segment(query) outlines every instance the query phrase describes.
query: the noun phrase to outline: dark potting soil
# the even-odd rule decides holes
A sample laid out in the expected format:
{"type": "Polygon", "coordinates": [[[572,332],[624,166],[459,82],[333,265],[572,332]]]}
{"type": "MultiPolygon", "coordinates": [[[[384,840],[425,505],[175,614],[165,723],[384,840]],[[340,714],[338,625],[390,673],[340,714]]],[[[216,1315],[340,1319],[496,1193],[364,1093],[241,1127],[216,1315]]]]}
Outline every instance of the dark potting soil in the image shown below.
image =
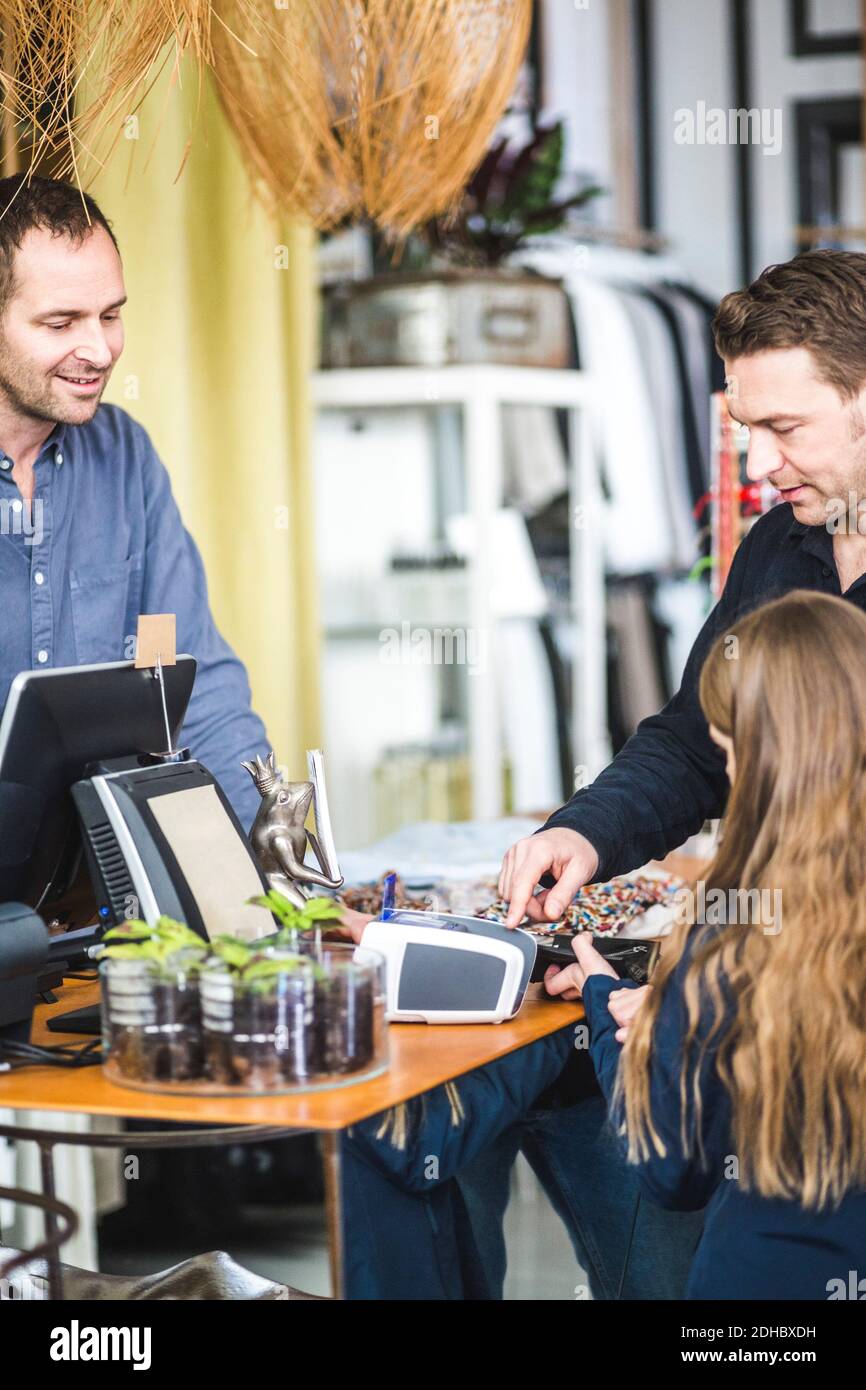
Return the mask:
{"type": "Polygon", "coordinates": [[[113,1064],[124,1077],[142,1082],[189,1081],[200,1079],[204,1074],[204,1059],[198,991],[194,985],[180,986],[174,981],[152,981],[149,992],[152,1006],[146,1027],[109,1023],[110,1056],[113,1064]]]}
{"type": "Polygon", "coordinates": [[[231,1032],[205,1031],[205,1068],[209,1079],[219,1084],[264,1091],[288,1085],[302,1085],[330,1074],[345,1074],[362,1068],[372,1060],[374,1045],[374,1018],[373,983],[367,980],[352,981],[341,975],[315,982],[312,999],[308,979],[288,980],[279,994],[238,993],[234,996],[231,1032]]]}

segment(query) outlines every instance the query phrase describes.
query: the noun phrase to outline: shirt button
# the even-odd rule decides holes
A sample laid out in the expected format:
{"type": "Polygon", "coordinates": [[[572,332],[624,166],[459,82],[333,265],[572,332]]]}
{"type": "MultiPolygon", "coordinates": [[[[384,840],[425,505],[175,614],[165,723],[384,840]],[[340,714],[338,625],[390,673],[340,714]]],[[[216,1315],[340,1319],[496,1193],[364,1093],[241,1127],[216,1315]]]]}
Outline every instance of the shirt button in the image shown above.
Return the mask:
{"type": "Polygon", "coordinates": [[[41,586],[44,582],[44,574],[40,571],[36,571],[34,575],[34,581],[36,584],[41,586]]]}
{"type": "Polygon", "coordinates": [[[55,461],[58,466],[62,465],[63,461],[63,455],[61,451],[57,451],[55,461]]]}
{"type": "Polygon", "coordinates": [[[824,566],[822,572],[825,577],[831,577],[831,570],[828,566],[824,566]]]}
{"type": "Polygon", "coordinates": [[[9,471],[12,467],[12,462],[10,459],[3,457],[5,458],[0,459],[0,468],[4,471],[9,471]]]}
{"type": "Polygon", "coordinates": [[[37,659],[40,664],[46,663],[48,659],[48,653],[45,649],[41,649],[37,654],[37,659]]]}
{"type": "Polygon", "coordinates": [[[11,507],[12,511],[17,514],[21,512],[23,505],[21,499],[16,499],[12,501],[11,507]]]}

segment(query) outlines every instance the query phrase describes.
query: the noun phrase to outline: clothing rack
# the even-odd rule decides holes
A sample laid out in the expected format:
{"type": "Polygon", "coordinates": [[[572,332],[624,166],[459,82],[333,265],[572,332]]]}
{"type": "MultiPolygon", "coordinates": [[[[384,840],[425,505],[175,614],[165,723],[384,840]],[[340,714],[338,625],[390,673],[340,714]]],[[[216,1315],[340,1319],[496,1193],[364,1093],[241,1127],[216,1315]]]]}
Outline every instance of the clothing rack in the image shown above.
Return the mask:
{"type": "Polygon", "coordinates": [[[838,224],[834,225],[814,226],[803,225],[795,227],[795,234],[797,245],[801,247],[813,245],[814,243],[830,239],[837,241],[866,240],[866,227],[849,226],[838,224]]]}
{"type": "Polygon", "coordinates": [[[642,250],[651,253],[667,252],[672,244],[670,239],[656,232],[640,227],[607,227],[589,223],[568,223],[568,231],[579,240],[620,247],[631,250],[642,250]]]}

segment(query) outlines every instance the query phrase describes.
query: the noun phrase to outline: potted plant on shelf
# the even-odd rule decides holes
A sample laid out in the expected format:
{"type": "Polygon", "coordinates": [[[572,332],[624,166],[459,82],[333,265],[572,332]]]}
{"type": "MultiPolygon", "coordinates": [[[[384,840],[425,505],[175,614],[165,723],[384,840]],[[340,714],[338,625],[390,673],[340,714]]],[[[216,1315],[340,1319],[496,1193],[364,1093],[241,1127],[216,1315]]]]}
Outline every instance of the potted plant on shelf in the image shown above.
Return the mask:
{"type": "Polygon", "coordinates": [[[153,927],[142,920],[131,920],[106,932],[100,958],[103,1032],[107,1071],[130,1083],[187,1082],[203,1076],[198,977],[208,953],[207,944],[186,925],[162,915],[153,927]]]}
{"type": "Polygon", "coordinates": [[[434,264],[501,271],[510,257],[530,239],[559,230],[566,224],[570,210],[585,206],[603,191],[595,185],[586,186],[568,198],[557,200],[554,192],[561,175],[564,150],[564,127],[562,121],[546,126],[538,125],[526,145],[515,147],[505,138],[493,145],[465,188],[464,197],[452,216],[432,218],[415,235],[420,244],[419,251],[410,250],[423,265],[425,255],[434,264]]]}
{"type": "Polygon", "coordinates": [[[585,206],[603,190],[590,185],[559,201],[554,191],[561,175],[564,144],[563,122],[535,128],[529,141],[519,148],[502,138],[490,149],[466,187],[462,200],[450,215],[434,218],[414,231],[399,249],[402,269],[395,271],[386,259],[395,249],[372,233],[374,275],[367,280],[346,282],[327,288],[323,300],[323,365],[327,367],[406,365],[438,366],[458,362],[498,362],[512,365],[567,366],[571,358],[570,317],[561,282],[511,264],[511,258],[528,240],[563,228],[572,209],[585,206]]]}

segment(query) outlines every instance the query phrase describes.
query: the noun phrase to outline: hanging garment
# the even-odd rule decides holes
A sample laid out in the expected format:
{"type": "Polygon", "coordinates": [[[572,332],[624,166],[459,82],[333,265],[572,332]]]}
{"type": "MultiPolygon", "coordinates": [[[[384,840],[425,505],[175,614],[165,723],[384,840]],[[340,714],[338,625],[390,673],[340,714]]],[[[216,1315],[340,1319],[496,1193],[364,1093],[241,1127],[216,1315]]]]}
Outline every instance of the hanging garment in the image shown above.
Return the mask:
{"type": "Polygon", "coordinates": [[[718,307],[717,303],[686,282],[680,276],[671,277],[680,295],[693,303],[704,315],[707,327],[707,338],[709,350],[710,378],[710,389],[711,393],[725,389],[725,371],[723,362],[716,352],[711,325],[718,307]]]}
{"type": "Polygon", "coordinates": [[[671,335],[682,423],[682,453],[680,463],[689,486],[693,507],[709,488],[709,451],[703,456],[698,417],[703,421],[707,451],[709,447],[709,381],[707,357],[709,328],[705,319],[693,340],[687,337],[685,313],[698,313],[690,303],[679,296],[674,286],[660,285],[643,287],[643,294],[652,301],[664,319],[671,335]],[[695,401],[702,391],[702,399],[695,401]]]}
{"type": "Polygon", "coordinates": [[[688,283],[674,257],[600,245],[582,245],[565,235],[552,235],[525,248],[518,258],[521,264],[533,266],[538,272],[561,277],[569,287],[580,277],[651,294],[668,307],[671,326],[676,335],[675,351],[679,360],[679,377],[684,386],[683,419],[688,453],[683,461],[689,473],[694,502],[703,495],[710,483],[710,432],[709,395],[724,387],[724,367],[716,353],[711,328],[717,304],[688,283]]]}
{"type": "Polygon", "coordinates": [[[505,485],[506,498],[527,515],[532,515],[547,506],[556,498],[568,490],[568,465],[554,410],[547,406],[525,405],[505,405],[503,409],[503,428],[505,485]]]}
{"type": "Polygon", "coordinates": [[[504,745],[511,769],[512,811],[518,815],[538,811],[557,804],[561,796],[562,776],[557,728],[555,689],[550,663],[537,620],[522,618],[500,619],[497,625],[497,673],[504,745]]]}
{"type": "Polygon", "coordinates": [[[659,454],[662,462],[661,484],[664,490],[673,539],[673,560],[675,569],[690,569],[697,558],[697,528],[693,512],[695,500],[684,464],[688,453],[683,420],[684,381],[677,354],[677,346],[672,326],[648,290],[633,292],[623,288],[619,292],[636,334],[654,406],[652,426],[657,434],[659,454]]]}
{"type": "Polygon", "coordinates": [[[715,350],[711,328],[712,314],[701,299],[693,295],[686,286],[672,285],[667,288],[672,306],[677,314],[687,371],[690,411],[693,418],[701,467],[701,482],[705,491],[709,488],[711,475],[711,418],[710,399],[715,388],[713,362],[720,364],[715,350]]]}
{"type": "Polygon", "coordinates": [[[633,732],[642,719],[654,714],[665,704],[666,692],[663,674],[660,670],[652,616],[647,595],[643,584],[629,582],[612,585],[608,592],[608,621],[613,637],[620,676],[619,684],[623,718],[629,732],[633,732]]]}
{"type": "Polygon", "coordinates": [[[571,284],[584,360],[591,379],[595,409],[594,430],[603,461],[607,496],[601,507],[607,569],[622,574],[671,569],[675,565],[676,549],[663,481],[663,468],[648,382],[634,330],[618,290],[579,276],[571,284]]]}
{"type": "Polygon", "coordinates": [[[671,679],[670,694],[679,687],[689,653],[706,619],[711,600],[707,587],[684,577],[661,579],[656,587],[654,609],[668,631],[666,646],[671,679]]]}

